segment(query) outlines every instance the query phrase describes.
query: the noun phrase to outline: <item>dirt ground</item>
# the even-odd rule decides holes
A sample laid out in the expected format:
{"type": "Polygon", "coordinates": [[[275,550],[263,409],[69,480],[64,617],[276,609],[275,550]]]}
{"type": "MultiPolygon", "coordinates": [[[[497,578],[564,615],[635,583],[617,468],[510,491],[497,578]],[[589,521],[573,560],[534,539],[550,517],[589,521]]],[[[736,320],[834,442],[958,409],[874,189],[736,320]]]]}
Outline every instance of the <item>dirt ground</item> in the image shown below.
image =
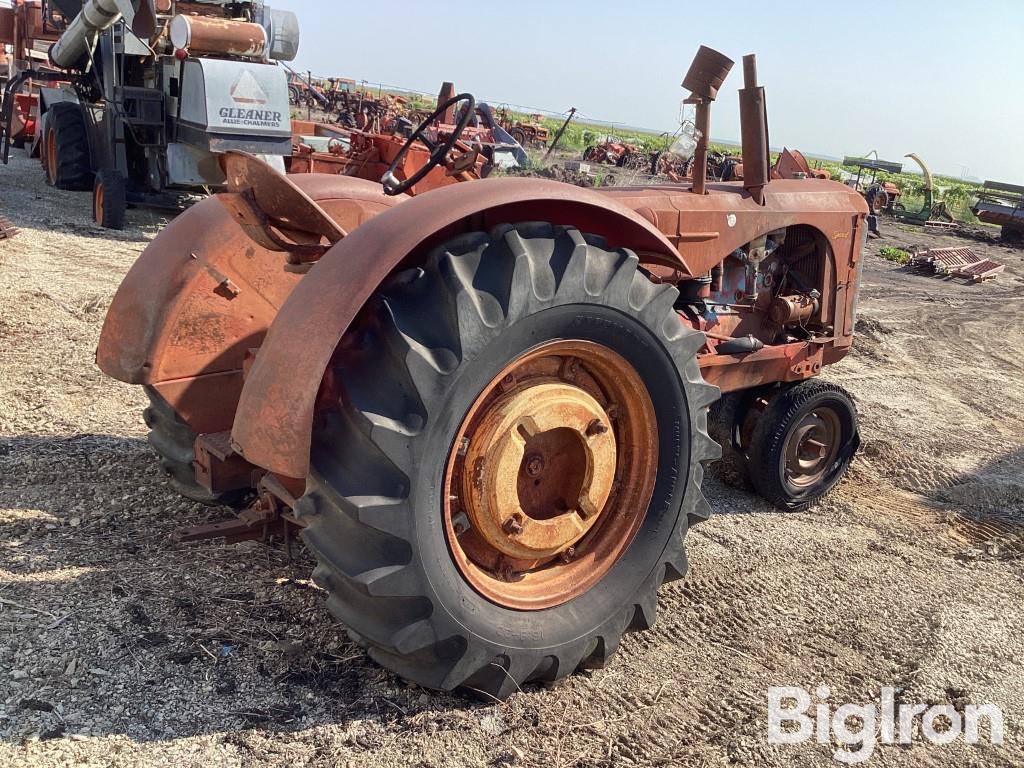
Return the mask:
{"type": "Polygon", "coordinates": [[[169,537],[174,528],[226,515],[184,501],[169,490],[144,439],[142,391],[105,379],[92,360],[104,314],[120,279],[162,223],[156,213],[131,211],[128,231],[115,236],[89,225],[89,195],[47,189],[36,164],[20,157],[0,172],[0,212],[22,229],[0,248],[0,765],[468,766],[832,765],[830,745],[770,746],[765,737],[768,686],[832,687],[831,702],[877,703],[882,686],[894,686],[905,703],[997,703],[1006,717],[1004,745],[878,747],[872,766],[1024,765],[1024,253],[882,224],[887,237],[871,242],[864,275],[857,349],[826,375],[853,391],[861,411],[864,446],[850,476],[827,501],[802,514],[776,514],[755,497],[708,480],[706,489],[717,515],[689,537],[690,574],[661,592],[658,625],[648,633],[628,636],[610,668],[529,690],[498,706],[412,688],[370,662],[330,617],[310,580],[311,558],[300,551],[290,562],[278,545],[175,544],[169,537]],[[910,274],[876,256],[879,247],[948,241],[1008,263],[1007,273],[990,283],[971,285],[910,274]]]}

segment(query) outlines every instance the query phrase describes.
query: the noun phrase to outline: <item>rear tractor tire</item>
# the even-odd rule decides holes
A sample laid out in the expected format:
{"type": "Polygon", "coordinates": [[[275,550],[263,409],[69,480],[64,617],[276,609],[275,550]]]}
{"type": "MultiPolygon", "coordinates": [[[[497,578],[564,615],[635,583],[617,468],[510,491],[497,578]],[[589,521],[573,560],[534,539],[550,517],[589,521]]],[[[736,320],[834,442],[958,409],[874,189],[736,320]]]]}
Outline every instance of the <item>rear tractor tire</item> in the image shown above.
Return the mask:
{"type": "Polygon", "coordinates": [[[319,562],[313,577],[328,593],[328,606],[375,661],[413,682],[432,689],[472,691],[488,699],[503,699],[530,681],[555,681],[578,669],[605,666],[625,632],[654,625],[659,585],[684,576],[688,564],[682,542],[690,526],[708,517],[710,509],[701,492],[702,462],[717,458],[718,449],[707,433],[707,408],[719,392],[702,380],[696,357],[704,337],[682,326],[673,308],[677,289],[648,281],[631,251],[608,249],[602,239],[545,223],[527,223],[461,236],[432,252],[423,267],[399,274],[375,296],[340,346],[333,378],[343,389],[334,407],[322,411],[314,429],[307,493],[297,504],[305,541],[319,562]]]}
{"type": "Polygon", "coordinates": [[[220,494],[214,493],[197,483],[193,463],[195,442],[198,436],[181,418],[177,412],[153,388],[146,386],[145,391],[151,404],[143,413],[144,420],[149,429],[148,442],[159,458],[161,467],[168,476],[171,487],[178,493],[188,499],[210,506],[224,505],[241,508],[245,506],[252,493],[247,490],[238,490],[220,494]]]}
{"type": "Polygon", "coordinates": [[[47,159],[47,178],[57,189],[76,191],[84,191],[93,189],[94,174],[91,169],[87,130],[82,108],[77,104],[69,102],[60,102],[53,105],[48,112],[45,155],[47,159]]]}
{"type": "Polygon", "coordinates": [[[768,401],[754,428],[747,451],[747,461],[750,481],[758,493],[778,508],[785,511],[802,511],[829,492],[845,475],[860,443],[856,408],[850,395],[838,385],[812,378],[786,387],[768,401]]]}
{"type": "Polygon", "coordinates": [[[124,177],[119,171],[112,169],[104,169],[96,174],[93,190],[93,219],[96,224],[107,229],[120,230],[124,229],[127,207],[127,196],[126,181],[124,177]]]}

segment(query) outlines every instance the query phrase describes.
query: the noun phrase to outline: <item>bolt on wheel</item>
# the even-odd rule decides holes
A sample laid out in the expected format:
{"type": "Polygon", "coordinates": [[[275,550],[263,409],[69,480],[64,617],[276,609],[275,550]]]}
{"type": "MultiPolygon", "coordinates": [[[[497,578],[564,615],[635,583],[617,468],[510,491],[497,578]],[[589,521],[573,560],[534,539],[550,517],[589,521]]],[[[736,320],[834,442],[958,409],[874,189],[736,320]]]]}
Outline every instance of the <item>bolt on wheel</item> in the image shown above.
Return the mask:
{"type": "Polygon", "coordinates": [[[783,510],[799,510],[805,508],[830,491],[844,476],[859,445],[856,408],[851,398],[841,387],[815,378],[783,387],[768,399],[762,412],[754,402],[750,410],[757,420],[745,450],[750,479],[755,489],[768,501],[783,510]]]}
{"type": "Polygon", "coordinates": [[[785,458],[785,474],[787,482],[797,487],[805,487],[818,483],[834,461],[840,446],[839,440],[842,430],[839,417],[833,408],[822,406],[806,414],[794,427],[787,439],[783,454],[785,458]]]}
{"type": "Polygon", "coordinates": [[[702,462],[716,457],[716,447],[706,432],[706,408],[720,393],[702,380],[696,357],[704,338],[678,322],[675,287],[654,284],[640,269],[637,255],[571,228],[530,221],[454,238],[384,287],[338,352],[339,400],[327,398],[313,438],[307,492],[295,508],[306,524],[302,537],[319,561],[313,578],[328,592],[328,606],[375,660],[420,685],[448,690],[460,687],[501,700],[529,681],[555,681],[581,667],[602,667],[612,657],[624,632],[654,626],[659,586],[686,573],[685,532],[711,512],[701,494],[702,462]]]}
{"type": "Polygon", "coordinates": [[[642,519],[653,490],[657,463],[657,424],[650,396],[633,367],[616,352],[591,341],[560,341],[542,345],[509,364],[478,397],[464,419],[448,459],[446,476],[445,525],[452,553],[463,576],[478,592],[500,605],[521,609],[542,609],[568,601],[599,581],[630,543],[642,519]]]}

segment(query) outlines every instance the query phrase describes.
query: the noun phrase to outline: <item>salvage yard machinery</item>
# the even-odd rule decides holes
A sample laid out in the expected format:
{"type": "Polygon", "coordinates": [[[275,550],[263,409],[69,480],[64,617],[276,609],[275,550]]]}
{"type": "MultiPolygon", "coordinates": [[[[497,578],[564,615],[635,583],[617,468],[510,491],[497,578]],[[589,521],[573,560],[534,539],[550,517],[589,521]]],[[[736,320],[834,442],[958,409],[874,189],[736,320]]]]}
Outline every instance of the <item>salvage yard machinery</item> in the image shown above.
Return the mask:
{"type": "MultiPolygon", "coordinates": [[[[451,184],[410,197],[396,162],[380,183],[336,175],[283,176],[249,154],[229,152],[222,158],[229,190],[191,208],[163,230],[132,267],[110,307],[96,357],[105,374],[146,388],[150,440],[177,490],[201,502],[250,501],[238,520],[182,531],[184,540],[223,535],[229,542],[297,529],[318,562],[313,578],[328,592],[327,605],[377,662],[419,685],[504,698],[529,681],[550,681],[609,662],[624,632],[653,626],[659,586],[686,574],[686,531],[711,513],[701,489],[705,463],[720,457],[708,420],[729,460],[767,500],[784,509],[801,509],[828,492],[843,476],[858,445],[857,415],[849,394],[815,377],[851,350],[867,207],[861,195],[836,181],[770,178],[765,102],[753,55],[745,58],[740,104],[745,174],[743,182],[708,183],[705,172],[711,107],[734,62],[702,47],[683,82],[697,108],[699,133],[692,184],[592,190],[534,178],[491,178],[451,184]]],[[[429,165],[459,168],[458,130],[430,148],[429,165]]]]}
{"type": "MultiPolygon", "coordinates": [[[[222,187],[225,180],[217,155],[229,150],[241,150],[260,155],[283,171],[283,157],[292,151],[287,74],[276,62],[294,59],[298,46],[298,22],[294,13],[270,9],[260,1],[198,0],[44,0],[38,4],[44,32],[59,35],[49,50],[50,67],[23,69],[7,83],[5,105],[27,82],[38,88],[38,149],[48,181],[62,190],[93,190],[95,222],[110,228],[122,228],[128,204],[179,208],[199,194],[222,187]]],[[[8,157],[15,115],[8,109],[4,116],[4,162],[8,157]]]]}
{"type": "Polygon", "coordinates": [[[982,222],[1000,226],[1002,239],[1007,242],[1024,242],[1024,186],[986,180],[972,211],[982,222]]]}

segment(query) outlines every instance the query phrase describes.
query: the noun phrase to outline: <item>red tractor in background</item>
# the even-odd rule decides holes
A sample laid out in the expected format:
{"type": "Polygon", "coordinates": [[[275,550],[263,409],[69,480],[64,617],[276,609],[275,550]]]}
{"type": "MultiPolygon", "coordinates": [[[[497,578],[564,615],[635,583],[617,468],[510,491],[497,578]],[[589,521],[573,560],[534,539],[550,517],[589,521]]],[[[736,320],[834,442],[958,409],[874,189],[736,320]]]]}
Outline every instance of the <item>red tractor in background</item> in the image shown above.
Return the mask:
{"type": "Polygon", "coordinates": [[[645,167],[648,163],[647,157],[642,148],[637,145],[626,142],[616,137],[605,137],[596,144],[585,148],[582,156],[584,161],[593,163],[613,165],[620,168],[630,168],[639,169],[645,167]]]}
{"type": "Polygon", "coordinates": [[[683,82],[696,105],[699,134],[691,184],[592,190],[539,179],[489,178],[407,194],[433,170],[469,167],[475,150],[460,142],[462,122],[446,137],[428,138],[429,119],[413,132],[382,177],[383,183],[337,175],[280,175],[252,156],[231,151],[223,161],[229,191],[195,205],[163,230],[131,269],[109,309],[96,359],[108,376],[145,387],[150,440],[176,489],[193,499],[247,503],[238,521],[186,530],[183,537],[258,538],[271,524],[298,531],[318,562],[313,578],[327,591],[327,606],[376,661],[416,684],[503,699],[530,681],[550,681],[610,662],[624,633],[653,626],[660,584],[684,577],[686,532],[711,513],[701,488],[705,465],[723,455],[769,502],[785,509],[806,508],[842,478],[858,445],[857,411],[842,388],[815,378],[851,350],[867,206],[854,190],[828,180],[771,178],[765,106],[753,56],[745,57],[741,105],[744,181],[709,184],[706,172],[711,107],[734,62],[702,47],[683,82]],[[402,162],[415,147],[429,154],[422,168],[401,179],[402,162]]]}

